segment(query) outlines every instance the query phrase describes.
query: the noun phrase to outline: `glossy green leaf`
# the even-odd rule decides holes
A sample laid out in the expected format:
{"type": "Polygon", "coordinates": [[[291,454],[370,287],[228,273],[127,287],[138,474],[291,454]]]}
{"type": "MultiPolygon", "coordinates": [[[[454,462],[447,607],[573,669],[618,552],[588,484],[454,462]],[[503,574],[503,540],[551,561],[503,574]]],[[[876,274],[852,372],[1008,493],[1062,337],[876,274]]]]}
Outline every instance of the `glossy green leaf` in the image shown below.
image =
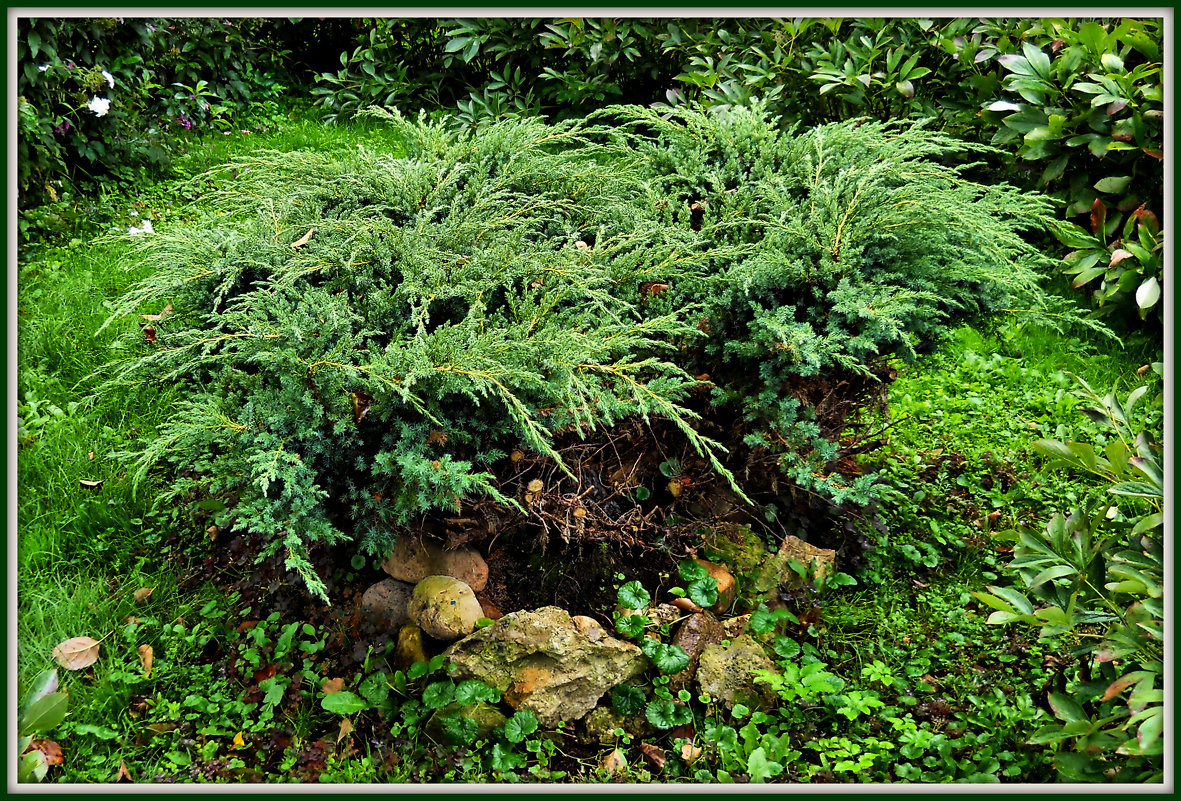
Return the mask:
{"type": "Polygon", "coordinates": [[[349,691],[339,691],[325,696],[321,701],[321,706],[330,713],[341,715],[351,715],[369,708],[369,702],[349,691]]]}

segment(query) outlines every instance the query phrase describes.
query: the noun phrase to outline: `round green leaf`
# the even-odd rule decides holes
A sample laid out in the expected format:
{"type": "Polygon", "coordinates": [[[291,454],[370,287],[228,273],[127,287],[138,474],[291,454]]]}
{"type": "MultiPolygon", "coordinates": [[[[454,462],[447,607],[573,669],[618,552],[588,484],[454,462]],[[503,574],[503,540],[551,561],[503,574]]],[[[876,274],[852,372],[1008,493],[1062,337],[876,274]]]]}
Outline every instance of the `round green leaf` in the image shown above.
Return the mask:
{"type": "Polygon", "coordinates": [[[692,721],[692,714],[688,707],[680,705],[668,699],[655,699],[647,705],[645,712],[646,719],[654,726],[659,729],[665,730],[688,723],[692,721]]]}
{"type": "Polygon", "coordinates": [[[688,597],[699,606],[704,607],[709,607],[714,605],[718,601],[717,581],[713,577],[705,576],[707,577],[696,580],[689,584],[687,591],[688,597]]]}
{"type": "Polygon", "coordinates": [[[627,637],[636,638],[642,637],[646,626],[650,621],[645,615],[628,615],[619,618],[615,625],[617,632],[627,637]]]}
{"type": "Polygon", "coordinates": [[[485,702],[490,704],[497,703],[500,699],[502,693],[478,679],[469,679],[461,682],[455,687],[454,700],[464,706],[468,706],[480,702],[485,702]]]}
{"type": "Polygon", "coordinates": [[[615,711],[624,716],[629,716],[637,713],[644,709],[646,697],[642,689],[633,685],[617,685],[612,692],[612,705],[615,711]]]}
{"type": "Polygon", "coordinates": [[[618,603],[626,609],[637,610],[644,610],[651,601],[651,596],[638,581],[629,581],[620,587],[617,594],[618,603]]]}
{"type": "Polygon", "coordinates": [[[531,710],[524,709],[516,711],[513,716],[504,723],[505,736],[510,742],[517,743],[521,742],[539,728],[539,721],[531,710]]]}
{"type": "Polygon", "coordinates": [[[681,578],[687,582],[691,582],[708,577],[708,572],[705,566],[693,559],[688,559],[681,562],[678,567],[678,571],[681,578]]]}
{"type": "Polygon", "coordinates": [[[386,675],[382,672],[375,672],[367,677],[361,684],[359,688],[361,695],[372,704],[376,706],[381,705],[387,699],[389,692],[389,686],[386,675]]]}
{"type": "Polygon", "coordinates": [[[454,699],[455,691],[455,685],[451,680],[435,681],[426,687],[423,693],[422,700],[425,707],[432,709],[437,709],[447,705],[454,699]]]}

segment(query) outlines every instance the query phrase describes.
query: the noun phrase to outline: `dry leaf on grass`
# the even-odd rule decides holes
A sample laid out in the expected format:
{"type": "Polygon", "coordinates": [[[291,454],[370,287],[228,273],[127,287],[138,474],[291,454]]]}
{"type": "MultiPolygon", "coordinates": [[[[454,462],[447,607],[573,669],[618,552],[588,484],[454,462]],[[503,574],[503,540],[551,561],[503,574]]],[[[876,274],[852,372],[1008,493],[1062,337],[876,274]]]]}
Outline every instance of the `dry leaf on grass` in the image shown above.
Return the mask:
{"type": "Polygon", "coordinates": [[[148,599],[154,591],[154,588],[150,587],[147,587],[136,590],[133,594],[134,601],[138,603],[148,599]]]}
{"type": "Polygon", "coordinates": [[[119,770],[116,779],[116,783],[133,783],[134,781],[125,763],[125,761],[121,760],[119,770]]]}
{"type": "Polygon", "coordinates": [[[137,649],[141,663],[143,667],[145,678],[149,676],[152,668],[153,660],[153,649],[151,645],[140,645],[137,649]]]}
{"type": "Polygon", "coordinates": [[[627,761],[620,749],[616,748],[601,761],[600,767],[609,772],[614,773],[622,770],[627,767],[627,761]]]}
{"type": "Polygon", "coordinates": [[[68,639],[56,646],[52,651],[52,655],[59,665],[68,670],[80,670],[90,666],[97,660],[99,652],[100,642],[90,637],[83,636],[68,639]]]}
{"type": "Polygon", "coordinates": [[[297,248],[305,246],[311,239],[314,233],[314,229],[310,229],[307,233],[296,241],[291,244],[291,248],[297,248]]]}
{"type": "Polygon", "coordinates": [[[353,727],[349,718],[345,717],[341,723],[340,730],[335,742],[338,743],[347,735],[353,731],[353,727]]]}
{"type": "Polygon", "coordinates": [[[63,760],[62,752],[60,746],[55,742],[51,740],[38,738],[31,741],[30,745],[30,749],[40,751],[44,757],[46,765],[50,766],[62,764],[63,760]]]}
{"type": "Polygon", "coordinates": [[[340,692],[344,689],[344,678],[334,678],[323,681],[321,688],[325,695],[329,695],[340,692]]]}

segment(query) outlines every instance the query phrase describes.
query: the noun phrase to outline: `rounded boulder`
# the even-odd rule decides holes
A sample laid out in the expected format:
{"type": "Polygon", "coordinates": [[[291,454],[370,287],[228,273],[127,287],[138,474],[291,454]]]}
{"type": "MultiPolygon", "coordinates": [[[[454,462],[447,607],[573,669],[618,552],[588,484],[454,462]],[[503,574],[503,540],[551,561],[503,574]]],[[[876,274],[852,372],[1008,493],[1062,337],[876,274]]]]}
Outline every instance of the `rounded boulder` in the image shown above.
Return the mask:
{"type": "Polygon", "coordinates": [[[448,576],[429,576],[420,580],[415,587],[407,607],[407,614],[426,634],[438,640],[447,641],[457,640],[473,632],[479,619],[483,616],[482,608],[471,587],[459,580],[448,576]]]}

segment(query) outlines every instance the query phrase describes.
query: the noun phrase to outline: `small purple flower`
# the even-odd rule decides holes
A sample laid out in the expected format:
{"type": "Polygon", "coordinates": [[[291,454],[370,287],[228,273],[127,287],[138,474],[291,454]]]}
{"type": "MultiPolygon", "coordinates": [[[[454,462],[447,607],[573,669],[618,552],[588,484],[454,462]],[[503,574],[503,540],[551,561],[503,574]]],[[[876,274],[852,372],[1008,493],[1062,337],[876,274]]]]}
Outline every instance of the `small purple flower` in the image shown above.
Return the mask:
{"type": "Polygon", "coordinates": [[[71,70],[75,69],[75,65],[73,61],[67,60],[65,63],[66,67],[71,70]]]}
{"type": "Polygon", "coordinates": [[[183,127],[187,130],[192,128],[192,122],[182,112],[176,119],[177,123],[183,127]]]}
{"type": "Polygon", "coordinates": [[[61,135],[68,131],[71,126],[69,120],[63,120],[59,125],[55,126],[53,130],[56,135],[61,135]]]}

